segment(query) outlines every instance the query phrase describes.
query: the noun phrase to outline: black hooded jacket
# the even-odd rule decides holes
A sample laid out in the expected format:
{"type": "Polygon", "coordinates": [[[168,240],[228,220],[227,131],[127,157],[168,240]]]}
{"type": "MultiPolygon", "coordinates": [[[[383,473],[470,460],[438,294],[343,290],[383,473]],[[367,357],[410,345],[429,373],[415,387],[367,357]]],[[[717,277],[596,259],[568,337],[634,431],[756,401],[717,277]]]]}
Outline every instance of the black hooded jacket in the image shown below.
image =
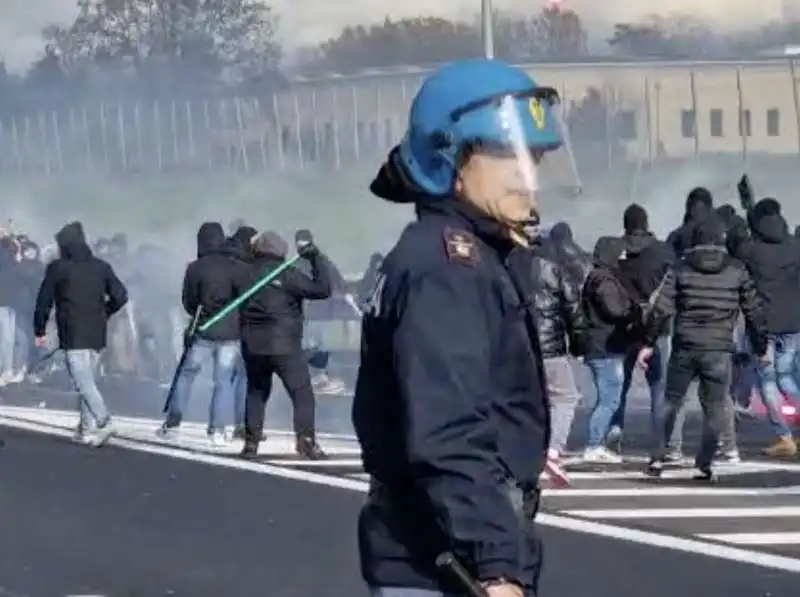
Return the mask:
{"type": "Polygon", "coordinates": [[[676,268],[674,279],[667,284],[664,290],[665,297],[673,302],[675,314],[673,328],[672,350],[734,352],[733,334],[740,309],[744,314],[753,350],[758,355],[764,354],[766,346],[764,306],[758,296],[752,280],[745,267],[737,260],[729,256],[722,242],[718,245],[697,245],[687,250],[683,260],[676,268]]]}
{"type": "Polygon", "coordinates": [[[738,255],[745,263],[759,294],[766,302],[766,328],[768,332],[774,334],[795,333],[800,332],[800,311],[797,307],[797,302],[800,297],[800,240],[790,234],[787,223],[780,213],[767,212],[762,214],[757,205],[750,217],[752,237],[742,245],[738,255]]]}
{"type": "MultiPolygon", "coordinates": [[[[634,230],[622,236],[624,244],[624,252],[619,264],[620,277],[632,298],[640,303],[646,303],[657,289],[675,261],[675,255],[666,243],[660,242],[651,232],[634,230]]],[[[662,327],[657,331],[658,335],[665,335],[668,331],[668,320],[664,320],[662,327]]]]}
{"type": "Polygon", "coordinates": [[[86,240],[82,225],[76,221],[63,227],[55,237],[61,256],[48,265],[36,299],[33,320],[34,333],[37,337],[44,336],[51,309],[54,305],[60,348],[66,350],[78,350],[82,349],[101,350],[106,347],[107,321],[109,317],[124,307],[128,300],[127,290],[108,263],[93,256],[86,240]]]}
{"type": "Polygon", "coordinates": [[[582,294],[582,305],[587,322],[587,336],[586,359],[625,355],[629,351],[632,341],[629,331],[631,326],[638,318],[639,303],[633,298],[620,280],[619,259],[624,249],[624,243],[621,239],[612,237],[601,237],[597,242],[594,253],[594,267],[587,277],[582,294]]]}
{"type": "MultiPolygon", "coordinates": [[[[197,233],[197,259],[188,265],[185,272],[182,291],[182,303],[186,312],[193,318],[197,317],[198,327],[201,326],[246,290],[247,276],[246,264],[238,262],[231,256],[222,227],[218,222],[202,224],[197,233]]],[[[197,334],[200,338],[216,341],[235,341],[240,339],[238,310],[234,310],[208,330],[197,334]]]]}
{"type": "Polygon", "coordinates": [[[697,223],[706,219],[714,213],[713,207],[708,203],[701,201],[692,201],[691,194],[687,203],[682,225],[670,233],[665,242],[673,251],[677,257],[681,257],[685,251],[691,247],[691,241],[694,228],[697,223]]]}
{"type": "MultiPolygon", "coordinates": [[[[318,253],[307,258],[310,269],[310,276],[293,266],[286,269],[246,301],[241,310],[242,340],[245,352],[261,355],[281,355],[302,351],[304,320],[303,301],[308,300],[318,300],[330,298],[332,291],[332,265],[324,255],[318,253]]],[[[271,242],[274,233],[269,233],[259,238],[253,248],[254,256],[249,272],[248,288],[285,262],[286,242],[271,242]]]]}

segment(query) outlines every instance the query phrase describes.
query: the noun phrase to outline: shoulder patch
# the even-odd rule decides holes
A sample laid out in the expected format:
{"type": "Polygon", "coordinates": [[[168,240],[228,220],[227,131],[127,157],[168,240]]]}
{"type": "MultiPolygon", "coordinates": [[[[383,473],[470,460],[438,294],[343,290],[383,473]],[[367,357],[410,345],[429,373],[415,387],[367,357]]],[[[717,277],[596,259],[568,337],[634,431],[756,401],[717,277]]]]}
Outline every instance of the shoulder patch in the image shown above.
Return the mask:
{"type": "Polygon", "coordinates": [[[463,230],[446,227],[444,231],[444,238],[447,257],[450,262],[473,266],[479,262],[480,257],[476,239],[471,233],[463,230]]]}

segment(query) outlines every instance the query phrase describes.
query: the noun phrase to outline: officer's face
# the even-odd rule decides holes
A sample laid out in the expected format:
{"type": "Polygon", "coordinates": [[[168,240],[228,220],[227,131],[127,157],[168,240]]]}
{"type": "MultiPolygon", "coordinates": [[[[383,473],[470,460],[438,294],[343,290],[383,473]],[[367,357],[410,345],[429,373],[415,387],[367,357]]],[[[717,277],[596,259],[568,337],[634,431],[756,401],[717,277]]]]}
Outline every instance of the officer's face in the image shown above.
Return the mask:
{"type": "Polygon", "coordinates": [[[531,188],[531,170],[535,171],[535,164],[531,168],[531,163],[521,164],[517,156],[475,153],[464,162],[458,173],[455,187],[456,195],[461,199],[470,203],[494,219],[513,227],[520,226],[530,219],[532,211],[536,209],[535,194],[531,188]]]}

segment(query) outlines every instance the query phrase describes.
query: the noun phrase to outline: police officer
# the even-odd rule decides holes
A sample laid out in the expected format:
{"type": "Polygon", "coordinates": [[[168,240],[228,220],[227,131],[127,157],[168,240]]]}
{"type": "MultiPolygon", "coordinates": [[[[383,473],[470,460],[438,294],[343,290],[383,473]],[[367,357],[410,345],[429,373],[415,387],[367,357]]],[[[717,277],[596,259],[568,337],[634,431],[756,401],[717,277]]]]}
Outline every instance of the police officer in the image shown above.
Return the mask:
{"type": "Polygon", "coordinates": [[[529,243],[523,231],[535,216],[535,197],[549,153],[565,146],[552,104],[556,92],[538,87],[525,72],[497,60],[469,60],[445,66],[426,80],[412,104],[408,131],[401,144],[392,151],[371,187],[373,194],[393,202],[414,204],[417,216],[382,263],[363,320],[361,360],[353,406],[353,423],[362,448],[365,469],[371,478],[371,490],[359,520],[359,536],[362,572],[373,597],[433,597],[465,591],[446,571],[436,569],[437,554],[449,550],[491,597],[534,596],[541,566],[541,548],[533,527],[539,496],[537,482],[546,460],[550,421],[535,326],[521,296],[523,285],[506,261],[514,248],[529,243]]]}

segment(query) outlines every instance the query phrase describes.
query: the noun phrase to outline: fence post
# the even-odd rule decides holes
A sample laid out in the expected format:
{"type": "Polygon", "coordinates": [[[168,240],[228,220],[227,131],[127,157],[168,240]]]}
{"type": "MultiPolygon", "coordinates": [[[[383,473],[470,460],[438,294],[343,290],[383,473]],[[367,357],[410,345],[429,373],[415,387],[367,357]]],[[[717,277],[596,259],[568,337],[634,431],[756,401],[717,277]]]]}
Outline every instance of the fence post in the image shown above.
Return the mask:
{"type": "Polygon", "coordinates": [[[292,92],[293,107],[295,123],[295,131],[297,147],[297,152],[299,161],[300,169],[305,170],[305,160],[302,133],[301,112],[300,114],[299,97],[295,88],[292,92]]]}
{"type": "Polygon", "coordinates": [[[28,116],[25,116],[23,120],[24,138],[24,145],[26,155],[36,154],[33,150],[31,138],[31,133],[30,120],[28,116]]]}
{"type": "Polygon", "coordinates": [[[334,154],[335,168],[340,171],[341,167],[341,151],[339,139],[338,103],[338,97],[337,88],[334,84],[332,88],[332,114],[331,118],[332,124],[332,134],[333,138],[332,141],[334,149],[334,154]]]}
{"type": "Polygon", "coordinates": [[[797,126],[798,148],[798,154],[800,154],[800,94],[798,94],[798,90],[796,72],[796,66],[794,58],[789,58],[789,68],[791,79],[793,98],[797,126]]]}
{"type": "Polygon", "coordinates": [[[18,173],[22,173],[23,169],[22,159],[20,145],[18,125],[17,126],[16,118],[12,118],[12,130],[13,148],[13,152],[17,170],[18,173]]]}
{"type": "Polygon", "coordinates": [[[653,142],[652,127],[653,123],[651,103],[650,80],[648,76],[645,76],[643,80],[643,96],[645,107],[645,123],[646,129],[647,155],[648,165],[652,164],[653,158],[653,142]]]}
{"type": "Polygon", "coordinates": [[[693,116],[694,149],[695,159],[699,157],[700,150],[699,127],[699,121],[698,100],[696,86],[696,79],[694,71],[690,71],[690,85],[691,101],[693,116]]]}
{"type": "Polygon", "coordinates": [[[213,171],[214,165],[214,139],[212,131],[212,127],[208,100],[203,100],[203,108],[204,120],[207,157],[208,167],[209,171],[213,171]]]}
{"type": "Polygon", "coordinates": [[[736,79],[738,106],[738,116],[739,132],[741,140],[742,158],[743,162],[747,163],[748,151],[748,143],[749,127],[745,127],[751,123],[745,123],[745,111],[743,94],[742,71],[741,66],[738,66],[736,70],[736,79]]]}
{"type": "Polygon", "coordinates": [[[352,98],[353,135],[354,145],[354,156],[356,164],[360,162],[360,141],[359,118],[359,106],[357,90],[355,85],[353,84],[351,88],[352,98]]]}
{"type": "Polygon", "coordinates": [[[154,126],[156,141],[156,146],[157,166],[158,172],[163,172],[163,150],[161,132],[161,120],[160,107],[158,101],[154,100],[153,106],[154,126]]]}
{"type": "Polygon", "coordinates": [[[249,159],[247,151],[247,145],[244,132],[244,126],[241,108],[241,100],[237,96],[234,101],[237,123],[239,139],[239,145],[242,163],[245,173],[249,174],[250,169],[249,166],[249,159]]]}
{"type": "Polygon", "coordinates": [[[185,101],[185,107],[187,131],[187,138],[190,161],[193,163],[196,157],[195,137],[193,129],[193,113],[190,100],[185,101]]]}
{"type": "Polygon", "coordinates": [[[170,103],[170,115],[172,136],[173,156],[173,167],[178,167],[180,163],[180,153],[178,136],[177,125],[177,104],[173,99],[170,103]]]}
{"type": "Polygon", "coordinates": [[[321,153],[320,140],[318,116],[317,97],[316,88],[312,88],[311,93],[311,108],[313,132],[314,155],[314,159],[317,163],[321,161],[321,153]]]}
{"type": "Polygon", "coordinates": [[[121,161],[121,166],[123,173],[127,173],[128,169],[127,150],[127,143],[125,131],[125,124],[123,106],[121,101],[117,101],[117,114],[118,136],[118,144],[121,161]]]}
{"type": "Polygon", "coordinates": [[[51,121],[55,143],[57,165],[60,174],[64,172],[64,166],[62,148],[59,119],[58,121],[58,112],[54,109],[51,113],[51,121]]]}
{"type": "Polygon", "coordinates": [[[279,160],[279,167],[281,170],[285,170],[286,164],[286,159],[284,151],[284,146],[283,127],[280,116],[279,102],[278,93],[273,93],[273,110],[275,123],[274,124],[276,133],[275,135],[277,143],[277,147],[279,160]]]}
{"type": "Polygon", "coordinates": [[[263,114],[259,100],[257,98],[253,98],[253,108],[257,117],[258,133],[259,147],[261,158],[262,171],[267,171],[269,159],[268,161],[267,151],[265,143],[265,137],[266,133],[269,129],[267,120],[263,114]]]}
{"type": "Polygon", "coordinates": [[[141,124],[141,104],[137,101],[134,107],[134,125],[136,137],[137,149],[137,157],[139,168],[144,170],[144,157],[143,138],[141,124]]]}
{"type": "Polygon", "coordinates": [[[40,111],[38,115],[39,135],[42,145],[42,151],[44,155],[45,164],[45,173],[46,177],[50,178],[52,174],[51,168],[50,153],[48,138],[46,131],[47,126],[46,123],[46,117],[44,111],[40,111]]]}
{"type": "Polygon", "coordinates": [[[103,154],[103,161],[104,169],[107,173],[109,170],[109,154],[107,133],[105,113],[105,106],[102,101],[100,104],[100,118],[101,138],[101,142],[103,154]]]}

